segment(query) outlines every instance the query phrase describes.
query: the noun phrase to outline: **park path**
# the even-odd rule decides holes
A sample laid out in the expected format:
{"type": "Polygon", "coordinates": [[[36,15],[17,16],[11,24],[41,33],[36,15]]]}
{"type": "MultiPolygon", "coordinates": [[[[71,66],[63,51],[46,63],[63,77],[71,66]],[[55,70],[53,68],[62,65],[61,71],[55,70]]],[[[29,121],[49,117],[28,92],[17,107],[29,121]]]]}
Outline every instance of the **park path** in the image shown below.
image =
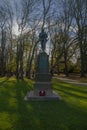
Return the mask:
{"type": "Polygon", "coordinates": [[[70,79],[63,77],[65,78],[59,77],[53,77],[56,78],[65,82],[73,84],[80,85],[87,86],[87,83],[83,83],[78,81],[79,80],[74,80],[70,79]]]}

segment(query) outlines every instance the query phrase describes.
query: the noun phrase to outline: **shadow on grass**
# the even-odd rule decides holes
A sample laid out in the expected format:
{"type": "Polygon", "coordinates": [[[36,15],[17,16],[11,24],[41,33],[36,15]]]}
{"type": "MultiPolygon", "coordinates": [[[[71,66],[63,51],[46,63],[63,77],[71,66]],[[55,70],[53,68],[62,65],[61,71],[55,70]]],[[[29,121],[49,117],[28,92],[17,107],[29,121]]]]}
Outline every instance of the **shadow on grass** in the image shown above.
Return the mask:
{"type": "Polygon", "coordinates": [[[73,96],[74,98],[85,99],[87,100],[87,94],[86,96],[87,92],[83,91],[84,92],[79,91],[77,88],[77,90],[75,89],[71,89],[70,87],[70,89],[66,87],[63,86],[63,88],[61,85],[62,89],[60,88],[55,88],[53,89],[61,92],[64,93],[69,96],[73,96]],[[81,92],[82,94],[83,95],[78,94],[81,92]]]}
{"type": "Polygon", "coordinates": [[[87,88],[85,85],[84,87],[82,86],[74,85],[62,82],[58,81],[60,82],[56,81],[58,82],[54,82],[54,90],[58,92],[62,98],[70,104],[72,104],[72,107],[75,107],[77,109],[81,109],[82,111],[86,111],[87,113],[87,88]]]}
{"type": "Polygon", "coordinates": [[[28,127],[29,129],[29,119],[28,121],[29,114],[28,116],[29,112],[29,109],[27,108],[27,104],[24,100],[24,97],[27,92],[28,91],[33,88],[30,86],[32,85],[29,86],[27,82],[24,80],[25,81],[17,80],[17,83],[16,81],[15,86],[17,86],[16,97],[18,106],[17,107],[17,111],[19,116],[17,117],[19,117],[17,122],[14,123],[15,130],[25,130],[23,129],[27,130],[28,127]]]}
{"type": "MultiPolygon", "coordinates": [[[[87,122],[87,113],[81,109],[80,110],[77,106],[73,107],[70,103],[71,102],[66,102],[66,98],[62,100],[56,101],[42,101],[44,102],[38,101],[39,102],[33,101],[35,102],[29,101],[31,102],[24,101],[24,98],[27,92],[31,90],[33,85],[32,81],[28,80],[20,81],[22,80],[13,81],[11,83],[7,84],[7,87],[0,90],[2,93],[0,96],[1,105],[0,110],[1,108],[0,115],[0,120],[2,124],[0,124],[0,129],[7,130],[7,129],[12,130],[86,130],[87,128],[87,124],[84,122],[87,122]],[[4,100],[1,100],[2,99],[4,100]]],[[[58,86],[58,83],[56,87],[55,87],[58,92],[61,86],[58,86]]],[[[63,95],[64,92],[66,96],[69,95],[61,90],[62,95],[63,95]]],[[[68,89],[67,91],[69,91],[68,89]]],[[[54,84],[55,86],[55,83],[54,84]]]]}
{"type": "Polygon", "coordinates": [[[10,129],[15,130],[25,130],[23,129],[27,130],[29,127],[29,120],[27,118],[31,116],[28,116],[29,112],[31,109],[31,107],[30,106],[26,106],[28,105],[26,101],[24,101],[24,97],[26,94],[28,90],[29,92],[32,88],[32,83],[30,80],[29,84],[25,79],[24,81],[20,80],[16,80],[12,81],[10,79],[7,83],[4,81],[5,83],[1,89],[0,87],[0,130],[4,129],[5,130],[5,129],[8,130],[6,129],[12,130],[10,129]]]}
{"type": "Polygon", "coordinates": [[[69,96],[73,96],[77,98],[80,98],[87,99],[87,86],[77,85],[75,85],[67,83],[61,82],[60,81],[58,82],[57,80],[56,84],[54,81],[53,85],[54,83],[54,89],[60,91],[69,95],[69,96]]]}

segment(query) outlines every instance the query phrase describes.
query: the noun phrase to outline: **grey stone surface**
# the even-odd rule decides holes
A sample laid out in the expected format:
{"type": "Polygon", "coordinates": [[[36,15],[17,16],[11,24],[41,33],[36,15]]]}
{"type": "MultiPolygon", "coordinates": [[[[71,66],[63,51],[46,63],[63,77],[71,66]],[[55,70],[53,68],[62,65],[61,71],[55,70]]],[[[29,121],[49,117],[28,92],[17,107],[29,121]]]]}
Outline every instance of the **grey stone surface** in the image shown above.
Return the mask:
{"type": "Polygon", "coordinates": [[[52,83],[50,82],[35,82],[34,87],[34,91],[35,95],[38,95],[39,97],[39,92],[41,91],[45,91],[46,96],[47,95],[51,95],[52,93],[52,83]]]}
{"type": "Polygon", "coordinates": [[[35,76],[35,82],[50,82],[51,80],[51,74],[49,73],[45,73],[39,74],[41,73],[36,73],[35,76]]]}
{"type": "Polygon", "coordinates": [[[36,72],[40,74],[43,73],[43,74],[46,73],[46,74],[49,73],[49,56],[45,53],[47,52],[42,52],[38,55],[37,62],[37,68],[36,72]]]}

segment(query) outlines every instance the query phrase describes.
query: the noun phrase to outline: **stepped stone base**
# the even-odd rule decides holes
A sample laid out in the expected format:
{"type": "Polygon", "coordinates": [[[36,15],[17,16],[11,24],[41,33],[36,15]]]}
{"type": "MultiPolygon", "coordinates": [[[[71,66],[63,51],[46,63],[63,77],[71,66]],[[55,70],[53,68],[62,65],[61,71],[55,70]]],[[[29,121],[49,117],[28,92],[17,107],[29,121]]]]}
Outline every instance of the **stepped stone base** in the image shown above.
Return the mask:
{"type": "Polygon", "coordinates": [[[24,99],[24,100],[29,101],[41,101],[54,100],[60,100],[61,98],[56,92],[52,92],[51,95],[42,96],[36,95],[35,95],[34,91],[29,91],[31,92],[28,92],[24,99]]]}
{"type": "Polygon", "coordinates": [[[59,100],[62,98],[58,95],[59,94],[53,91],[52,90],[52,83],[50,82],[35,82],[34,86],[34,90],[27,93],[27,94],[24,99],[27,101],[35,101],[39,100],[37,101],[51,100],[59,100]]]}
{"type": "Polygon", "coordinates": [[[45,53],[47,52],[43,52],[39,54],[37,60],[37,64],[35,76],[34,90],[27,93],[27,94],[24,99],[27,100],[34,100],[32,101],[37,100],[42,100],[40,101],[49,100],[57,100],[61,99],[59,95],[57,93],[53,92],[52,87],[51,78],[51,74],[49,72],[49,56],[45,53]]]}

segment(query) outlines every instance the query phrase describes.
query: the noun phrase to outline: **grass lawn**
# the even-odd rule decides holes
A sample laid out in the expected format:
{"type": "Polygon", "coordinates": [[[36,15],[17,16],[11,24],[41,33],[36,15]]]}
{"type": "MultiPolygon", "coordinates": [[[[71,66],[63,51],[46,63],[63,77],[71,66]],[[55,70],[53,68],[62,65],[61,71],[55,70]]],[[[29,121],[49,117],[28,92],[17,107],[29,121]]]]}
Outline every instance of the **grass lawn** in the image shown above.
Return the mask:
{"type": "Polygon", "coordinates": [[[25,79],[24,81],[19,80],[18,82],[15,78],[0,78],[0,130],[87,130],[87,86],[72,85],[67,83],[62,82],[57,79],[53,79],[53,87],[55,91],[59,93],[62,98],[62,100],[58,101],[30,101],[28,102],[23,100],[26,94],[28,90],[29,92],[33,87],[33,82],[30,80],[25,79]]]}

